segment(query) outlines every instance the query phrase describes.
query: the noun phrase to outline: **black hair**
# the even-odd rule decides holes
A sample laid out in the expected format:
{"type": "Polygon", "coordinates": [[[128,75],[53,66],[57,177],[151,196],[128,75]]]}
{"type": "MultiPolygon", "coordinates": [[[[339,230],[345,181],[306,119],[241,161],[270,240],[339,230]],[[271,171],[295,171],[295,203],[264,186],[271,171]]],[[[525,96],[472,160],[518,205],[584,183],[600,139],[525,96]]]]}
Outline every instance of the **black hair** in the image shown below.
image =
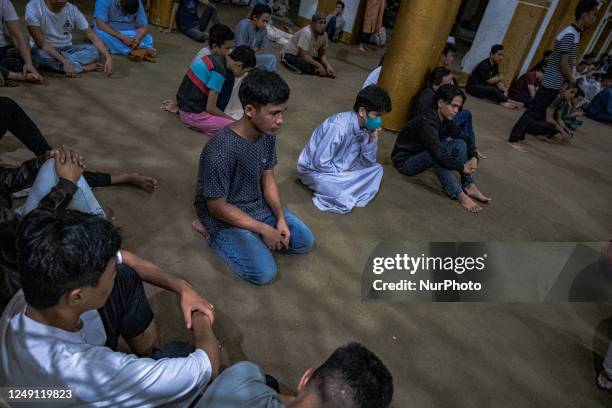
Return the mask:
{"type": "Polygon", "coordinates": [[[551,55],[553,51],[550,49],[546,50],[543,54],[544,59],[545,58],[551,55]]]}
{"type": "Polygon", "coordinates": [[[209,38],[208,43],[211,48],[215,45],[220,47],[227,41],[234,41],[235,35],[231,28],[226,25],[220,24],[215,24],[210,28],[209,33],[209,38]]]}
{"type": "Polygon", "coordinates": [[[492,46],[490,52],[491,55],[496,54],[498,52],[504,50],[503,45],[499,44],[496,44],[492,46]]]}
{"type": "Polygon", "coordinates": [[[239,98],[243,107],[247,105],[251,105],[258,109],[269,104],[279,105],[288,101],[290,93],[290,88],[283,78],[278,73],[262,69],[255,69],[248,74],[242,82],[239,89],[239,98]]]}
{"type": "Polygon", "coordinates": [[[345,9],[345,3],[342,1],[338,0],[336,3],[336,5],[341,5],[343,10],[345,9]]]}
{"type": "Polygon", "coordinates": [[[358,94],[355,101],[353,109],[356,113],[361,107],[365,108],[368,113],[373,111],[381,113],[386,113],[391,111],[392,107],[390,98],[387,92],[382,88],[376,85],[369,85],[361,90],[358,94]]]}
{"type": "Polygon", "coordinates": [[[128,14],[134,14],[138,12],[140,4],[140,0],[121,0],[121,9],[127,13],[128,14]]]}
{"type": "Polygon", "coordinates": [[[577,98],[581,98],[585,96],[585,94],[583,90],[578,87],[575,87],[576,91],[575,92],[575,97],[577,98]]]}
{"type": "Polygon", "coordinates": [[[580,20],[580,19],[584,13],[589,13],[595,10],[599,7],[599,2],[596,0],[580,0],[575,9],[575,19],[576,21],[580,20]]]}
{"type": "Polygon", "coordinates": [[[74,289],[87,286],[96,287],[109,261],[115,256],[121,245],[121,237],[117,228],[110,222],[102,217],[70,210],[52,212],[42,209],[33,211],[22,220],[18,229],[18,260],[21,286],[27,303],[37,309],[45,309],[55,306],[63,295],[74,289]]]}
{"type": "Polygon", "coordinates": [[[450,70],[444,67],[436,67],[431,73],[429,76],[428,80],[428,84],[431,86],[440,86],[444,77],[446,77],[451,74],[450,70]]]}
{"type": "Polygon", "coordinates": [[[351,343],[335,350],[327,360],[314,371],[306,387],[309,392],[315,392],[319,396],[321,403],[321,408],[385,408],[391,403],[393,392],[393,380],[390,372],[378,357],[359,343],[351,343]]]}
{"type": "Polygon", "coordinates": [[[466,95],[460,88],[455,85],[451,84],[446,84],[439,87],[434,96],[433,101],[435,107],[441,99],[444,103],[448,104],[452,103],[453,99],[459,95],[462,99],[464,104],[466,100],[466,95]]]}
{"type": "Polygon", "coordinates": [[[253,7],[250,18],[252,19],[260,16],[264,14],[272,14],[272,10],[271,9],[268,5],[259,3],[253,7]]]}
{"type": "Polygon", "coordinates": [[[256,61],[255,53],[251,47],[244,45],[240,45],[242,46],[235,47],[229,55],[232,60],[242,63],[243,68],[247,69],[255,67],[256,61]]]}
{"type": "Polygon", "coordinates": [[[446,44],[443,50],[443,55],[447,55],[450,52],[456,53],[456,47],[451,43],[446,43],[446,44]]]}

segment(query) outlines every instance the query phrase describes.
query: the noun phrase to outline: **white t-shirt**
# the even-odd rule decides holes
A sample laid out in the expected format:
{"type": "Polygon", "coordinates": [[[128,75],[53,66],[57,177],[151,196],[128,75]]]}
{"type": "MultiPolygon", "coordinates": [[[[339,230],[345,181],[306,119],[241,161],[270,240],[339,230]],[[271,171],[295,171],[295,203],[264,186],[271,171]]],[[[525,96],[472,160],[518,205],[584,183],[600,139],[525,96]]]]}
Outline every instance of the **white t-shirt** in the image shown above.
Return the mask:
{"type": "Polygon", "coordinates": [[[25,315],[26,303],[21,289],[13,298],[0,318],[0,386],[22,386],[71,389],[79,406],[118,407],[145,407],[169,404],[174,407],[187,407],[203,389],[210,380],[212,367],[204,350],[198,349],[185,358],[165,358],[158,360],[113,351],[105,345],[106,335],[99,313],[95,310],[89,311],[80,316],[84,327],[78,332],[71,332],[39,323],[25,315]]]}
{"type": "Polygon", "coordinates": [[[319,49],[327,49],[327,37],[326,33],[319,35],[314,34],[310,25],[308,25],[296,32],[288,43],[283,48],[281,54],[287,54],[298,55],[300,48],[309,53],[311,57],[318,57],[318,53],[319,49]]]}
{"type": "Polygon", "coordinates": [[[18,21],[19,19],[15,9],[10,0],[0,0],[0,47],[4,47],[9,45],[4,33],[6,28],[4,23],[7,21],[18,21]]]}
{"type": "MultiPolygon", "coordinates": [[[[48,43],[57,48],[68,46],[72,45],[72,32],[75,27],[82,31],[90,27],[84,16],[77,7],[69,3],[58,13],[52,12],[47,6],[44,0],[32,0],[26,5],[25,19],[28,26],[35,26],[41,28],[48,43]]],[[[31,48],[35,46],[34,42],[31,38],[30,43],[31,48]]]]}
{"type": "Polygon", "coordinates": [[[370,85],[377,85],[380,75],[382,67],[383,66],[379,66],[370,73],[365,81],[362,86],[362,89],[370,85]]]}

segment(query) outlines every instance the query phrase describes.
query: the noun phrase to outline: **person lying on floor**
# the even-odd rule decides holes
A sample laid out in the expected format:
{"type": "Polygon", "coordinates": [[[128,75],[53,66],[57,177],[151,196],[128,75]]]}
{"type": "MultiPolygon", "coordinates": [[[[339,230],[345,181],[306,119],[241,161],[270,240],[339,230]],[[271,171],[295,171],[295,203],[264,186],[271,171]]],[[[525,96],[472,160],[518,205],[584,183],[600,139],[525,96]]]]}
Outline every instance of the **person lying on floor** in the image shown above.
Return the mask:
{"type": "Polygon", "coordinates": [[[327,44],[328,40],[325,31],[325,25],[326,17],[322,14],[315,13],[312,17],[311,23],[307,26],[297,31],[281,52],[281,60],[287,67],[295,72],[318,76],[335,78],[335,72],[328,60],[326,56],[327,44]]]}
{"type": "Polygon", "coordinates": [[[298,394],[294,396],[285,395],[267,385],[266,378],[258,366],[250,362],[240,362],[224,370],[219,376],[207,389],[195,408],[205,408],[209,407],[220,408],[299,408],[385,408],[390,405],[393,395],[393,378],[386,366],[375,354],[360,344],[353,342],[336,349],[320,367],[310,368],[303,374],[297,386],[298,394]]]}
{"type": "MultiPolygon", "coordinates": [[[[38,127],[22,108],[14,101],[10,98],[6,97],[0,97],[0,140],[9,131],[36,156],[43,156],[52,149],[38,127]]],[[[85,171],[84,176],[91,188],[125,184],[141,188],[151,194],[158,186],[158,182],[154,177],[145,176],[135,172],[131,173],[112,174],[100,172],[95,172],[85,171]]]]}
{"type": "Polygon", "coordinates": [[[508,98],[508,91],[503,81],[503,75],[499,73],[499,65],[503,59],[504,55],[503,45],[498,44],[491,47],[490,56],[478,64],[474,69],[468,79],[466,90],[467,93],[478,98],[483,98],[488,99],[505,107],[511,109],[523,108],[523,104],[508,98]]]}
{"type": "Polygon", "coordinates": [[[482,209],[473,199],[486,203],[490,202],[491,198],[487,197],[479,190],[474,181],[474,175],[478,167],[478,154],[472,138],[466,138],[462,131],[452,121],[465,102],[466,96],[457,86],[448,84],[440,87],[436,92],[433,99],[433,105],[423,114],[414,118],[402,129],[397,138],[391,156],[395,167],[402,173],[408,176],[414,176],[426,170],[433,168],[445,192],[451,199],[456,200],[467,210],[472,213],[479,213],[482,209]],[[453,171],[459,172],[461,179],[461,185],[456,181],[453,171]]]}
{"type": "MultiPolygon", "coordinates": [[[[435,93],[442,85],[454,83],[454,75],[450,70],[444,67],[437,67],[431,73],[428,79],[428,84],[417,96],[410,119],[422,115],[433,106],[433,101],[435,93]]],[[[470,138],[470,144],[476,145],[475,135],[471,111],[462,107],[453,119],[454,124],[461,130],[465,138],[470,138]]],[[[486,157],[477,150],[479,158],[486,158],[486,157]]]]}
{"type": "Polygon", "coordinates": [[[146,49],[146,55],[151,58],[155,57],[156,51],[153,47],[153,38],[148,32],[148,20],[143,6],[140,0],[96,0],[94,14],[94,29],[96,33],[104,42],[112,54],[127,55],[134,49],[139,48],[146,49]]]}
{"type": "Polygon", "coordinates": [[[272,11],[269,6],[262,4],[257,4],[253,8],[249,17],[242,20],[238,23],[235,29],[237,46],[244,45],[251,47],[256,54],[257,67],[262,67],[271,71],[276,71],[276,56],[270,53],[265,52],[268,45],[268,40],[266,27],[271,17],[272,11]]]}
{"type": "Polygon", "coordinates": [[[113,71],[113,60],[105,45],[90,27],[85,17],[77,7],[65,0],[30,0],[26,7],[25,18],[28,30],[32,38],[30,45],[35,63],[51,70],[63,73],[70,78],[81,72],[101,71],[110,76],[113,71]],[[75,27],[83,32],[92,44],[86,44],[74,45],[72,41],[72,32],[75,27]],[[104,63],[99,63],[101,54],[104,58],[104,63]]]}
{"type": "Polygon", "coordinates": [[[19,258],[21,290],[15,294],[0,318],[0,353],[3,363],[0,367],[0,384],[17,384],[30,387],[53,387],[70,390],[77,404],[91,406],[135,407],[168,405],[187,408],[219,372],[219,344],[212,329],[214,318],[214,307],[193,290],[187,282],[162,272],[158,267],[130,252],[121,249],[121,237],[116,227],[103,217],[72,210],[53,211],[38,209],[30,213],[20,222],[17,241],[19,258]],[[177,293],[180,298],[180,306],[187,328],[192,331],[195,349],[189,345],[179,347],[175,344],[160,347],[153,313],[145,294],[143,282],[177,293]],[[131,354],[117,351],[120,336],[128,343],[131,354]]]}
{"type": "Polygon", "coordinates": [[[358,94],[352,111],[335,114],[327,119],[315,129],[309,141],[303,149],[299,157],[297,166],[298,176],[302,183],[314,192],[313,203],[319,210],[342,214],[349,213],[355,207],[365,207],[378,193],[383,174],[383,167],[377,161],[378,134],[382,123],[381,115],[391,111],[391,101],[386,91],[374,84],[361,90],[358,94]]]}
{"type": "Polygon", "coordinates": [[[227,86],[223,94],[223,86],[227,78],[234,78],[241,77],[256,65],[255,52],[249,46],[237,46],[230,54],[218,56],[214,55],[206,56],[191,64],[180,85],[176,97],[179,117],[182,122],[190,128],[210,136],[214,135],[217,131],[234,122],[234,118],[224,113],[225,108],[229,102],[232,88],[227,86]]]}
{"type": "Polygon", "coordinates": [[[0,0],[0,87],[7,85],[8,80],[32,82],[35,83],[41,83],[43,78],[34,66],[31,57],[30,50],[23,36],[19,22],[19,18],[13,5],[10,0],[0,0]]]}
{"type": "Polygon", "coordinates": [[[257,69],[248,74],[241,84],[239,95],[245,112],[240,120],[218,131],[203,149],[200,158],[194,206],[199,219],[192,223],[193,228],[205,236],[211,249],[223,260],[234,273],[251,283],[262,285],[271,282],[278,272],[272,251],[294,254],[303,254],[310,251],[314,242],[313,234],[300,219],[282,205],[274,172],[277,163],[276,148],[276,134],[282,124],[290,92],[288,85],[276,72],[257,69]]]}

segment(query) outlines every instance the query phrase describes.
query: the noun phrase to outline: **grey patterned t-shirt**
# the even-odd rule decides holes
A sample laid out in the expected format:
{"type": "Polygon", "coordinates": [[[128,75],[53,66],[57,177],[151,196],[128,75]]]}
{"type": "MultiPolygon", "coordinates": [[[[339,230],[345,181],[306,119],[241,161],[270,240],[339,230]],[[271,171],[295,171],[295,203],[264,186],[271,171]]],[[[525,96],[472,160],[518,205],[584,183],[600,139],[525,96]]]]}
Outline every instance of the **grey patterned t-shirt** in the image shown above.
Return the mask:
{"type": "Polygon", "coordinates": [[[265,135],[254,141],[243,138],[231,130],[229,126],[216,133],[214,137],[207,143],[201,152],[196,190],[195,205],[196,211],[200,220],[207,230],[209,234],[213,235],[228,225],[217,220],[207,211],[206,200],[213,198],[225,197],[227,203],[234,205],[259,222],[273,214],[263,197],[261,186],[261,178],[264,171],[274,168],[277,162],[275,146],[275,136],[265,135]]]}

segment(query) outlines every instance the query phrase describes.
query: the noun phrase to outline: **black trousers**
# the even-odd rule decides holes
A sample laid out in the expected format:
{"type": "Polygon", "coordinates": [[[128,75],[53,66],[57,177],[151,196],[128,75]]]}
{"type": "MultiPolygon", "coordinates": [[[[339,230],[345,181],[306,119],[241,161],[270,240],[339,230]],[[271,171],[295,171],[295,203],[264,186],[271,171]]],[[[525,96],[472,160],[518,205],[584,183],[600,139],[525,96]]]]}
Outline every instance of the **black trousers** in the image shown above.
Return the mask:
{"type": "MultiPolygon", "coordinates": [[[[31,151],[37,156],[44,155],[51,147],[46,140],[37,126],[21,107],[14,101],[7,97],[0,97],[0,140],[8,130],[16,137],[31,151]]],[[[111,175],[107,173],[85,171],[83,175],[88,183],[92,187],[104,187],[111,185],[111,175]]]]}
{"type": "Polygon", "coordinates": [[[506,102],[508,98],[497,86],[488,84],[471,84],[465,89],[469,94],[478,98],[485,98],[497,103],[506,102]]]}
{"type": "Polygon", "coordinates": [[[535,96],[532,104],[530,104],[514,126],[507,141],[513,143],[525,139],[525,133],[535,134],[527,129],[535,122],[545,122],[546,110],[548,107],[559,94],[559,90],[548,88],[541,86],[535,96]]]}
{"type": "MultiPolygon", "coordinates": [[[[310,75],[316,75],[315,66],[303,59],[298,56],[291,54],[283,54],[281,60],[288,68],[293,70],[299,72],[310,75]]],[[[316,61],[321,62],[317,57],[313,57],[316,61]]]]}
{"type": "Polygon", "coordinates": [[[146,297],[143,284],[136,272],[131,268],[124,264],[118,265],[113,289],[105,305],[98,310],[104,326],[107,337],[106,345],[113,350],[117,350],[118,340],[120,336],[127,340],[131,339],[143,333],[153,320],[153,313],[146,297]]]}
{"type": "Polygon", "coordinates": [[[20,57],[17,50],[11,46],[6,46],[4,47],[0,47],[0,72],[6,81],[8,77],[9,72],[21,72],[23,68],[23,62],[20,57]]]}

